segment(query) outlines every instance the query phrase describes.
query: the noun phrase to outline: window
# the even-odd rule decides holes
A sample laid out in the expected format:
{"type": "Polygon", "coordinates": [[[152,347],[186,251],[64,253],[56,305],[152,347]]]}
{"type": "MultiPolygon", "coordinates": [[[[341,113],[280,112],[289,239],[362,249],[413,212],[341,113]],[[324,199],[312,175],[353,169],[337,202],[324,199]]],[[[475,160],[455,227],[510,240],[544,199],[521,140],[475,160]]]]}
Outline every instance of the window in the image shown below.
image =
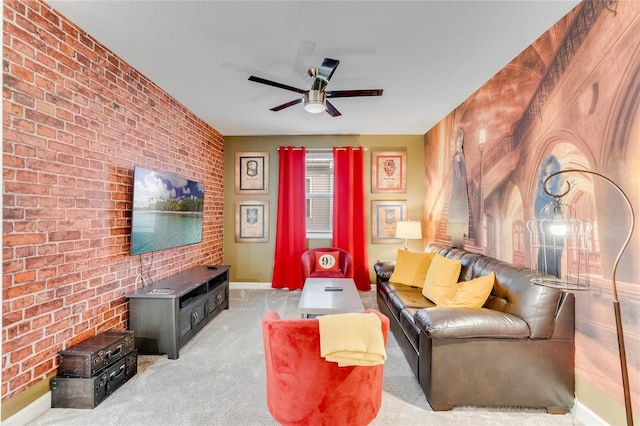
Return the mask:
{"type": "Polygon", "coordinates": [[[333,202],[333,156],[331,152],[324,153],[307,153],[306,156],[306,222],[307,238],[332,238],[333,202]]]}

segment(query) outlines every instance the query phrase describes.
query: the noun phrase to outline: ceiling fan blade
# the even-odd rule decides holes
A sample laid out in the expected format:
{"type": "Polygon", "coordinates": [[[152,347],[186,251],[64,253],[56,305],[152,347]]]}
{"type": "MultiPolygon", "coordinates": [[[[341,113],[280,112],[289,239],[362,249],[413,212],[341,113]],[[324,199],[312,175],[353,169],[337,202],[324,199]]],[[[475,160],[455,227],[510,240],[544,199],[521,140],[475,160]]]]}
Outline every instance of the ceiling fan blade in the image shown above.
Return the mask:
{"type": "Polygon", "coordinates": [[[279,111],[302,102],[302,98],[298,98],[289,102],[279,105],[270,109],[272,111],[279,111]]]}
{"type": "Polygon", "coordinates": [[[326,112],[333,117],[339,116],[343,115],[329,102],[327,101],[325,102],[326,112]]]}
{"type": "Polygon", "coordinates": [[[327,98],[351,97],[368,96],[381,96],[384,90],[381,89],[369,89],[365,90],[349,90],[327,91],[326,94],[327,98]]]}
{"type": "Polygon", "coordinates": [[[321,66],[318,71],[318,76],[326,81],[330,80],[337,67],[339,63],[339,60],[329,58],[325,58],[321,66]]]}
{"type": "Polygon", "coordinates": [[[287,90],[293,91],[297,93],[303,93],[306,91],[294,87],[279,83],[269,80],[254,76],[250,76],[248,80],[271,86],[281,88],[287,90]]]}

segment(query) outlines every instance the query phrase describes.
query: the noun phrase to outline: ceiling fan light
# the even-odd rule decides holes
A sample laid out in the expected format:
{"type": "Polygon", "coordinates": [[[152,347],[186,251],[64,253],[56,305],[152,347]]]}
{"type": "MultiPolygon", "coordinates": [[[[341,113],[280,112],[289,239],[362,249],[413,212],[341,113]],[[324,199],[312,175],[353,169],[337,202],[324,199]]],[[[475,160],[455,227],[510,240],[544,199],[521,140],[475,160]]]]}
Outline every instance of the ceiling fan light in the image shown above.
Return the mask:
{"type": "Polygon", "coordinates": [[[305,103],[304,109],[308,112],[313,113],[320,113],[325,111],[325,107],[322,103],[318,102],[310,102],[312,101],[305,103]]]}
{"type": "Polygon", "coordinates": [[[326,93],[318,90],[311,90],[305,93],[304,100],[304,107],[305,111],[312,113],[320,113],[325,111],[326,107],[325,108],[326,93]]]}

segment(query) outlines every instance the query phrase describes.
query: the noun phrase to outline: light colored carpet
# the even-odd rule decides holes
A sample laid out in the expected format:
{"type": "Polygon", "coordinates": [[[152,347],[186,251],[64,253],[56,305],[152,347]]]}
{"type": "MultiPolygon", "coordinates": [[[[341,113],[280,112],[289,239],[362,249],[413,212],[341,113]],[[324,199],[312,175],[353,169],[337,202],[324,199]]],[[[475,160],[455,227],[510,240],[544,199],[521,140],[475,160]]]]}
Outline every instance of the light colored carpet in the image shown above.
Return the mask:
{"type": "MultiPolygon", "coordinates": [[[[261,330],[261,319],[267,310],[276,310],[284,318],[295,318],[300,291],[230,289],[230,309],[221,313],[180,350],[180,359],[170,360],[165,356],[140,355],[138,359],[138,374],[94,409],[51,409],[30,424],[35,425],[276,425],[266,406],[266,382],[261,330]]],[[[579,425],[573,414],[549,415],[544,410],[501,408],[460,407],[448,412],[432,412],[395,339],[390,333],[387,350],[388,356],[384,371],[384,390],[382,407],[372,425],[524,425],[579,425]]],[[[360,292],[365,306],[377,308],[374,292],[360,292]]]]}

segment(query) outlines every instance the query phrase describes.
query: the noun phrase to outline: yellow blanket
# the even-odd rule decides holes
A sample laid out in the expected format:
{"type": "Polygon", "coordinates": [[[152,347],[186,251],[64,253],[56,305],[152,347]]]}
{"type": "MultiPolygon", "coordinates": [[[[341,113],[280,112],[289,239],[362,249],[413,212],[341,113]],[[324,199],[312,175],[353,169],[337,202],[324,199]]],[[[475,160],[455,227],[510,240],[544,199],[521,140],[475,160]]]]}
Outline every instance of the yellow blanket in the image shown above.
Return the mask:
{"type": "Polygon", "coordinates": [[[328,361],[337,362],[339,366],[369,366],[383,364],[387,357],[383,337],[380,318],[372,313],[348,313],[319,316],[320,351],[322,356],[328,361]]]}

